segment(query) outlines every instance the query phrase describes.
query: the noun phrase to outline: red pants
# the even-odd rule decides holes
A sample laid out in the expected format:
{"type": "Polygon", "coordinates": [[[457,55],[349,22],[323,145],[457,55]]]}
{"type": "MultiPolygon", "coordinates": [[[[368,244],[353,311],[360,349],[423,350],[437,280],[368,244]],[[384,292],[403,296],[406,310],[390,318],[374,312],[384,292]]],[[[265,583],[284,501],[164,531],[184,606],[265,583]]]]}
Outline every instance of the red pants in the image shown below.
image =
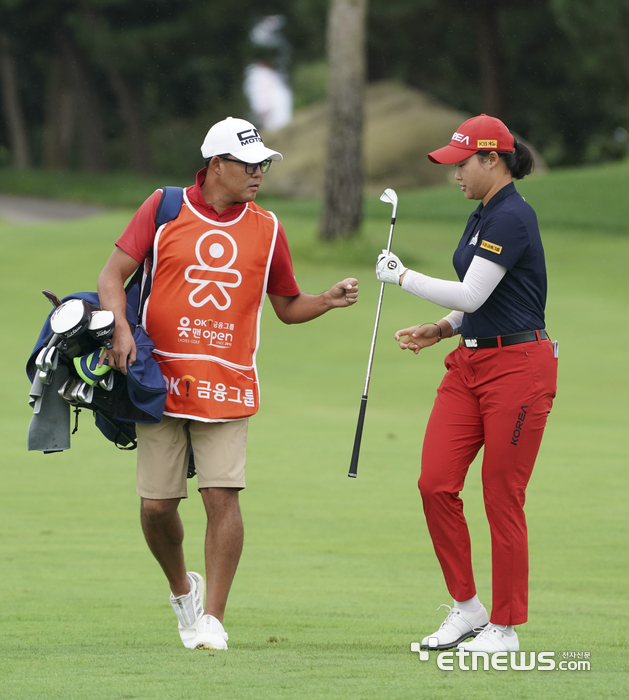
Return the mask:
{"type": "Polygon", "coordinates": [[[423,447],[421,473],[419,484],[429,531],[450,593],[455,600],[466,601],[476,594],[471,561],[470,538],[459,493],[462,489],[469,466],[484,444],[482,477],[485,508],[490,527],[492,550],[492,624],[515,625],[526,622],[528,605],[528,550],[526,520],[524,514],[525,490],[533,468],[556,390],[557,364],[550,341],[537,341],[502,348],[473,350],[460,346],[445,358],[447,372],[440,386],[428,424],[423,447]]]}

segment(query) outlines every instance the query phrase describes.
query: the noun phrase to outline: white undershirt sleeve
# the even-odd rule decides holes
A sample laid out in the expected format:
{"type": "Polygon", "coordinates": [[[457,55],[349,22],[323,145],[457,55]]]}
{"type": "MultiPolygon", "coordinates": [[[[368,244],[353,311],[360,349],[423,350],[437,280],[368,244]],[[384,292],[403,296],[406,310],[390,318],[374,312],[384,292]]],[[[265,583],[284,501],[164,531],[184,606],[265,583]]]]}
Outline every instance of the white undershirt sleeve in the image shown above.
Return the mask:
{"type": "Polygon", "coordinates": [[[404,276],[402,288],[408,292],[446,308],[468,313],[472,313],[482,306],[492,293],[507,271],[505,267],[476,255],[473,259],[462,282],[449,281],[430,277],[409,269],[404,276]]]}
{"type": "Polygon", "coordinates": [[[452,336],[457,335],[462,324],[464,315],[463,311],[452,311],[441,320],[446,320],[452,328],[452,336]]]}

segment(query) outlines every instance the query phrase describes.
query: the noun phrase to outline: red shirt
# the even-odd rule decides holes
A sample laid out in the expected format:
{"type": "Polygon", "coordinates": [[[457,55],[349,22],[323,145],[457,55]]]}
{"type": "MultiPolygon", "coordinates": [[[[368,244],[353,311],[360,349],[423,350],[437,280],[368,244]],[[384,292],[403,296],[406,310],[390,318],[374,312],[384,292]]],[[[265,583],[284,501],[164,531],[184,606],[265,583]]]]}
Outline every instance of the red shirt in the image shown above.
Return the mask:
{"type": "MultiPolygon", "coordinates": [[[[136,212],[120,237],[115,244],[139,263],[143,262],[153,245],[155,234],[155,218],[162,191],[157,189],[141,206],[136,212]]],[[[282,296],[297,296],[300,292],[294,274],[288,243],[282,224],[278,222],[278,230],[267,283],[267,293],[282,296]]],[[[212,205],[207,204],[200,187],[205,182],[206,170],[202,169],[197,173],[195,185],[187,188],[186,193],[191,204],[203,215],[220,222],[232,221],[240,215],[247,203],[236,203],[218,214],[212,205]]]]}

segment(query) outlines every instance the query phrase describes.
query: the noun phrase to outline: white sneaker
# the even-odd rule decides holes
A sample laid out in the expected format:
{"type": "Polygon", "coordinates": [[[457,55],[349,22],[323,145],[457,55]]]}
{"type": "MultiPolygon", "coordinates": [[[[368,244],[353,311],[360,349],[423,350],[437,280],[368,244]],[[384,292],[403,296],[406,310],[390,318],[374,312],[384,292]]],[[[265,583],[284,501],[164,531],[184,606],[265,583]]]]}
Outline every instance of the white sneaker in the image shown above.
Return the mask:
{"type": "Polygon", "coordinates": [[[200,649],[205,649],[228,650],[227,643],[228,635],[225,631],[220,621],[212,615],[204,615],[199,622],[197,626],[197,635],[193,642],[194,646],[191,648],[200,649]]]}
{"type": "Polygon", "coordinates": [[[489,616],[483,604],[476,613],[472,613],[448,606],[444,604],[438,608],[444,607],[448,609],[449,613],[445,620],[437,631],[423,639],[420,646],[421,649],[443,650],[453,648],[466,639],[477,635],[489,622],[489,616]]]}
{"type": "Polygon", "coordinates": [[[488,653],[503,652],[519,652],[519,642],[517,634],[514,629],[509,635],[506,631],[506,626],[497,625],[489,623],[475,638],[469,642],[459,644],[458,647],[470,652],[484,652],[488,653]]]}
{"type": "Polygon", "coordinates": [[[190,589],[189,593],[175,598],[171,592],[170,601],[174,611],[178,619],[178,626],[181,639],[186,648],[195,649],[193,643],[197,633],[197,625],[203,615],[204,609],[204,602],[205,584],[202,576],[195,572],[187,572],[187,577],[190,583],[190,589]]]}

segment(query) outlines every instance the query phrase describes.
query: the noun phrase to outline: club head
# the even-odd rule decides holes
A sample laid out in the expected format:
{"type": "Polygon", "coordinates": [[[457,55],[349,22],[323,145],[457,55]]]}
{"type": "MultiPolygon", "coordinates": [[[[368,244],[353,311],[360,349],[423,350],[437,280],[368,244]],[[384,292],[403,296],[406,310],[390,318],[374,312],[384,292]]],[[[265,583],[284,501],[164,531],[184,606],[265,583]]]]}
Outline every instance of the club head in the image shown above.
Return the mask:
{"type": "Polygon", "coordinates": [[[69,403],[76,403],[75,398],[73,398],[73,392],[76,388],[79,381],[77,377],[70,376],[64,383],[58,391],[59,395],[66,401],[69,403]]]}
{"type": "Polygon", "coordinates": [[[52,377],[52,371],[45,369],[39,371],[37,375],[42,384],[47,385],[51,383],[52,377]]]}
{"type": "Polygon", "coordinates": [[[77,405],[80,401],[79,393],[85,383],[77,377],[70,376],[67,381],[63,384],[58,393],[64,400],[73,405],[77,405]]]}
{"type": "Polygon", "coordinates": [[[50,301],[54,308],[56,308],[60,306],[61,305],[61,301],[59,299],[54,293],[49,290],[42,290],[42,294],[50,301]]]}
{"type": "Polygon", "coordinates": [[[398,198],[396,193],[394,189],[387,188],[380,197],[381,201],[392,205],[395,211],[397,208],[398,198]]]}
{"type": "Polygon", "coordinates": [[[111,391],[114,387],[114,372],[110,372],[104,376],[100,381],[98,385],[106,391],[111,391]]]}
{"type": "Polygon", "coordinates": [[[89,404],[93,401],[94,391],[94,385],[89,385],[85,382],[81,382],[77,390],[76,395],[77,399],[81,402],[89,404]]]}
{"type": "Polygon", "coordinates": [[[50,347],[47,351],[44,362],[45,368],[49,370],[56,370],[58,362],[58,351],[56,347],[50,347]]]}
{"type": "Polygon", "coordinates": [[[77,382],[73,384],[70,393],[70,403],[76,404],[79,403],[79,393],[84,383],[80,380],[77,380],[77,382]]]}
{"type": "Polygon", "coordinates": [[[45,365],[45,361],[46,355],[48,348],[44,346],[38,354],[36,360],[35,364],[38,370],[42,371],[46,371],[45,365]]]}

